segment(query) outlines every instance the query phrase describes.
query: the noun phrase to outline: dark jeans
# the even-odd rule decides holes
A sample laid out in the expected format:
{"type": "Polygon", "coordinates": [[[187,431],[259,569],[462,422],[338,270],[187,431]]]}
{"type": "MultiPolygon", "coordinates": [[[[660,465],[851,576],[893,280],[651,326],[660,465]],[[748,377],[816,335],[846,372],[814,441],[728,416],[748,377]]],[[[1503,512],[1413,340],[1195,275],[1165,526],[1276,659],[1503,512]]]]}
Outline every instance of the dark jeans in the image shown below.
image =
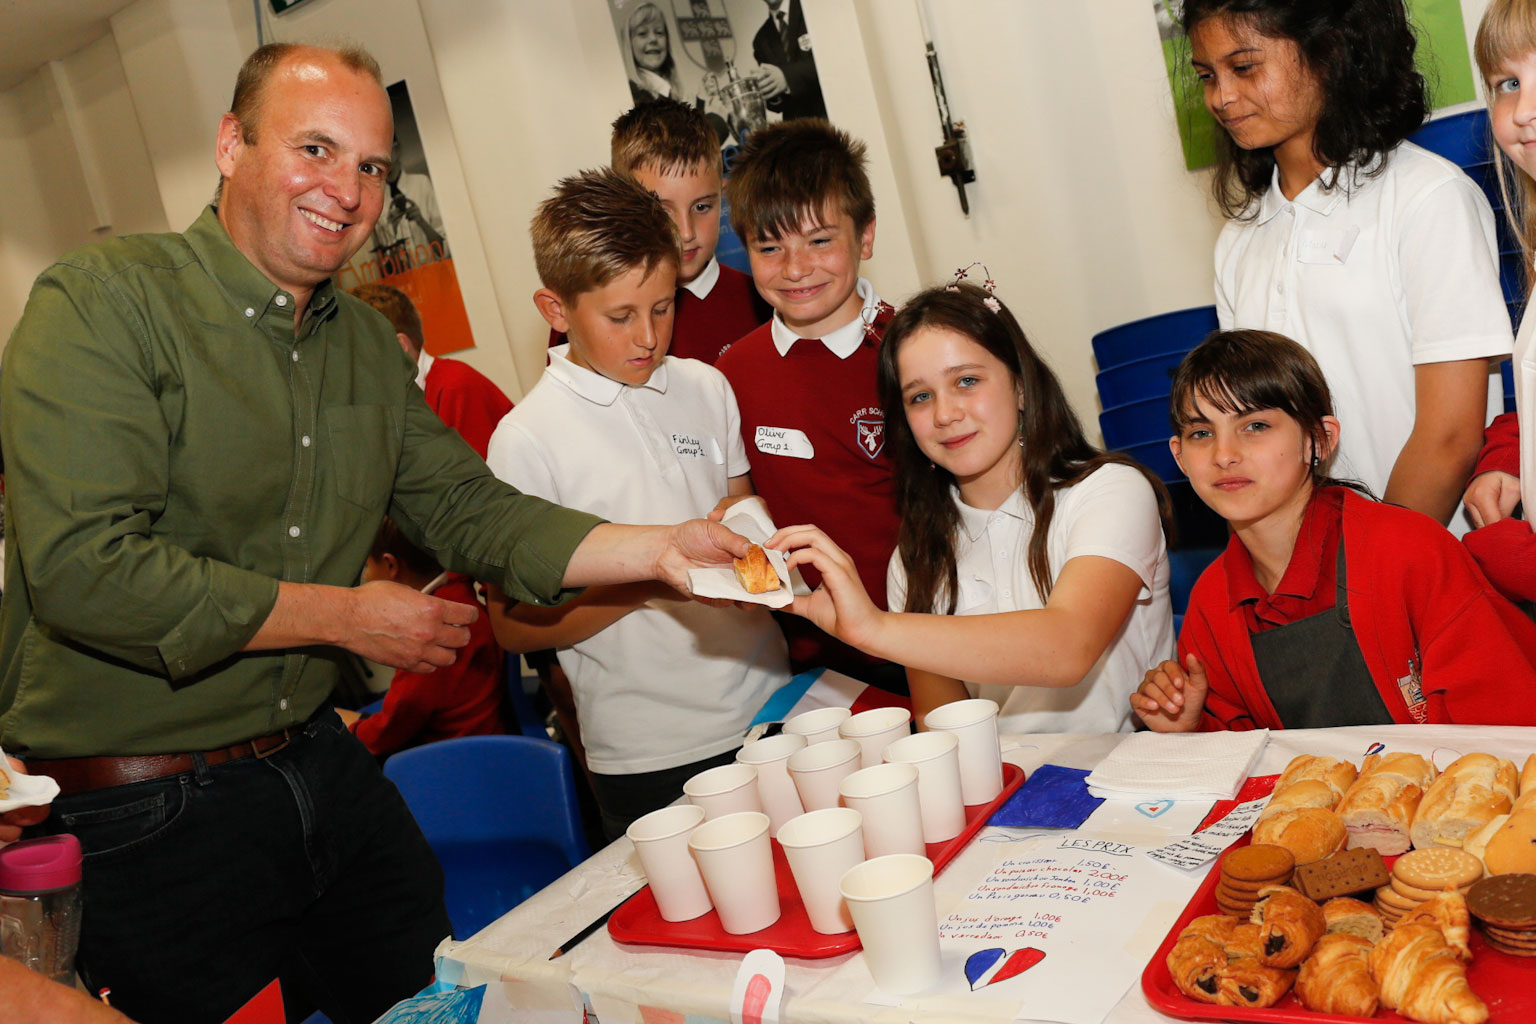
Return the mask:
{"type": "Polygon", "coordinates": [[[337,1024],[368,1024],[395,1002],[420,990],[432,979],[434,946],[451,931],[443,901],[443,873],[403,800],[364,748],[326,708],[287,747],[264,759],[248,758],[182,775],[57,799],[46,828],[76,834],[85,850],[79,970],[91,992],[109,985],[113,1005],[141,1024],[219,1024],[275,977],[281,977],[289,1020],[300,1021],[317,1005],[337,1024]]]}
{"type": "Polygon", "coordinates": [[[629,824],[645,814],[669,804],[682,795],[682,786],[692,776],[707,769],[733,762],[738,748],[686,765],[645,773],[617,775],[592,774],[593,789],[599,805],[605,837],[611,842],[623,835],[629,824]]]}

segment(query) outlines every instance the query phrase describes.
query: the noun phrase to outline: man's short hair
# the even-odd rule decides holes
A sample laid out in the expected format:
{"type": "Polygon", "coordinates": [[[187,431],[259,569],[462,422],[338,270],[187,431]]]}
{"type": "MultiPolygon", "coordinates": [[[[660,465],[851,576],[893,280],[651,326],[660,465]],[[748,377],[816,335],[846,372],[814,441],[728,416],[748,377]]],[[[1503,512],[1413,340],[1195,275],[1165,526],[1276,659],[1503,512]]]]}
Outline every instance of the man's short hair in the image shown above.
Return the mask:
{"type": "Polygon", "coordinates": [[[606,168],[583,171],[558,182],[552,196],[541,203],[529,226],[537,269],[542,285],[556,293],[563,301],[572,302],[581,294],[600,287],[640,266],[647,275],[662,261],[680,266],[681,250],[676,228],[658,198],[632,180],[606,168]]]}
{"type": "MultiPolygon", "coordinates": [[[[353,43],[324,46],[309,44],[274,42],[259,47],[248,56],[239,69],[229,111],[239,121],[242,140],[248,144],[254,142],[260,116],[264,90],[271,75],[299,50],[319,50],[330,54],[349,70],[369,76],[382,87],[382,72],[377,62],[365,48],[353,43]]],[[[214,194],[214,204],[222,199],[223,179],[221,175],[214,194]]]]}
{"type": "Polygon", "coordinates": [[[407,337],[419,355],[424,346],[424,337],[421,317],[415,305],[406,293],[395,287],[381,282],[364,283],[351,290],[351,294],[365,302],[388,319],[396,332],[407,337]]]}
{"type": "Polygon", "coordinates": [[[382,86],[382,72],[376,60],[361,46],[349,43],[330,46],[275,42],[260,46],[248,56],[239,70],[229,110],[241,123],[242,137],[247,143],[253,141],[259,122],[264,89],[272,74],[294,54],[302,50],[320,50],[330,55],[351,71],[367,75],[382,86]]]}
{"type": "Polygon", "coordinates": [[[611,165],[616,172],[628,176],[644,170],[651,170],[663,175],[688,173],[703,170],[720,168],[720,144],[714,129],[702,111],[672,99],[665,98],[639,103],[613,121],[611,143],[611,165]]]}
{"type": "Polygon", "coordinates": [[[800,230],[803,224],[820,217],[831,207],[848,215],[859,232],[875,219],[875,203],[866,170],[866,146],[821,118],[796,118],[755,130],[736,157],[724,189],[734,230],[744,242],[776,238],[800,230]]]}

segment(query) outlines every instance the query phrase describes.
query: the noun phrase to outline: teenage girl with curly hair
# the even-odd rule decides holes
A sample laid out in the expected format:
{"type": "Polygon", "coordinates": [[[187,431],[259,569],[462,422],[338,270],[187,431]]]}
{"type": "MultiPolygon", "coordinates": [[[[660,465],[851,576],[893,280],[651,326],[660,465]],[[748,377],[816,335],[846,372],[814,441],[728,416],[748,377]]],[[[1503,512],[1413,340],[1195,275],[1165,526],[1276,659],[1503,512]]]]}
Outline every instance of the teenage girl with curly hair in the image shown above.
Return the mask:
{"type": "Polygon", "coordinates": [[[1503,399],[1494,361],[1511,353],[1511,330],[1498,279],[1497,247],[1492,209],[1478,187],[1452,163],[1405,141],[1429,114],[1425,81],[1414,65],[1416,43],[1401,0],[1186,0],[1182,15],[1207,106],[1220,126],[1214,195],[1228,219],[1215,252],[1217,306],[1221,327],[1278,331],[1293,338],[1314,355],[1351,426],[1338,457],[1338,470],[1377,493],[1465,532],[1457,507],[1488,420],[1503,399]]]}

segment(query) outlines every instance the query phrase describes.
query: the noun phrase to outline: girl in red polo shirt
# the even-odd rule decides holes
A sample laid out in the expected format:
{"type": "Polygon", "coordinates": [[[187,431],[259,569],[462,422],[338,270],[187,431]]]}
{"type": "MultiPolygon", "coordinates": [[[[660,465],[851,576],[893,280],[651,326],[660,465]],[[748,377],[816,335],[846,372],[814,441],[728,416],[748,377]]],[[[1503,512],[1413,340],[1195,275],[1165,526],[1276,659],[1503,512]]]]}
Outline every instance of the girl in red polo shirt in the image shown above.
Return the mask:
{"type": "Polygon", "coordinates": [[[1227,520],[1233,532],[1225,554],[1207,569],[1193,588],[1179,643],[1180,662],[1167,661],[1148,672],[1130,704],[1153,731],[1321,727],[1397,723],[1536,724],[1536,626],[1491,588],[1463,548],[1442,526],[1421,513],[1382,503],[1326,475],[1341,434],[1327,385],[1313,356],[1287,338],[1260,330],[1215,333],[1185,358],[1172,383],[1172,451],[1201,499],[1227,520]]]}

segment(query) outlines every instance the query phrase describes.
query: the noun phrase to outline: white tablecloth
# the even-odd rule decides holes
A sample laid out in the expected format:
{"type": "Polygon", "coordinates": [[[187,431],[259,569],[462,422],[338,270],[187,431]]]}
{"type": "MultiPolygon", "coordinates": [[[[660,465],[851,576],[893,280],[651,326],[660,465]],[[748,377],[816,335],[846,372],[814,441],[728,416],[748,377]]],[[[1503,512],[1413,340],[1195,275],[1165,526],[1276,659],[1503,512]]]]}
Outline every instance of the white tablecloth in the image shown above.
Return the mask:
{"type": "MultiPolygon", "coordinates": [[[[602,929],[559,960],[547,960],[555,948],[644,882],[630,842],[621,838],[469,940],[445,943],[439,950],[444,975],[462,974],[466,983],[502,982],[512,1005],[526,1010],[571,1008],[573,987],[586,996],[602,1024],[683,1024],[680,1013],[696,1020],[730,1021],[729,1002],[741,955],[616,945],[602,929]]],[[[943,999],[910,998],[900,1009],[861,1002],[873,984],[859,952],[823,960],[786,959],[786,978],[780,1020],[806,1024],[1009,1021],[1017,1010],[1017,1003],[981,998],[979,994],[943,999]]],[[[1360,762],[1373,742],[1430,756],[1441,768],[1466,751],[1486,751],[1516,760],[1517,767],[1536,747],[1536,730],[1516,727],[1387,726],[1273,732],[1253,774],[1277,774],[1297,753],[1325,754],[1360,762]]],[[[1119,736],[1023,735],[1003,737],[1004,758],[1031,772],[1047,763],[1091,770],[1123,737],[1119,736]]],[[[1146,1024],[1170,1020],[1146,1005],[1137,977],[1105,978],[1103,983],[1125,987],[1125,994],[1106,1019],[1111,1024],[1146,1024]]],[[[935,881],[938,892],[965,892],[987,870],[990,855],[972,844],[935,881]]],[[[1127,922],[1127,934],[1161,940],[1184,905],[1183,899],[1168,902],[1142,922],[1127,922]]],[[[1127,834],[1125,841],[1147,840],[1147,834],[1127,834]]]]}

